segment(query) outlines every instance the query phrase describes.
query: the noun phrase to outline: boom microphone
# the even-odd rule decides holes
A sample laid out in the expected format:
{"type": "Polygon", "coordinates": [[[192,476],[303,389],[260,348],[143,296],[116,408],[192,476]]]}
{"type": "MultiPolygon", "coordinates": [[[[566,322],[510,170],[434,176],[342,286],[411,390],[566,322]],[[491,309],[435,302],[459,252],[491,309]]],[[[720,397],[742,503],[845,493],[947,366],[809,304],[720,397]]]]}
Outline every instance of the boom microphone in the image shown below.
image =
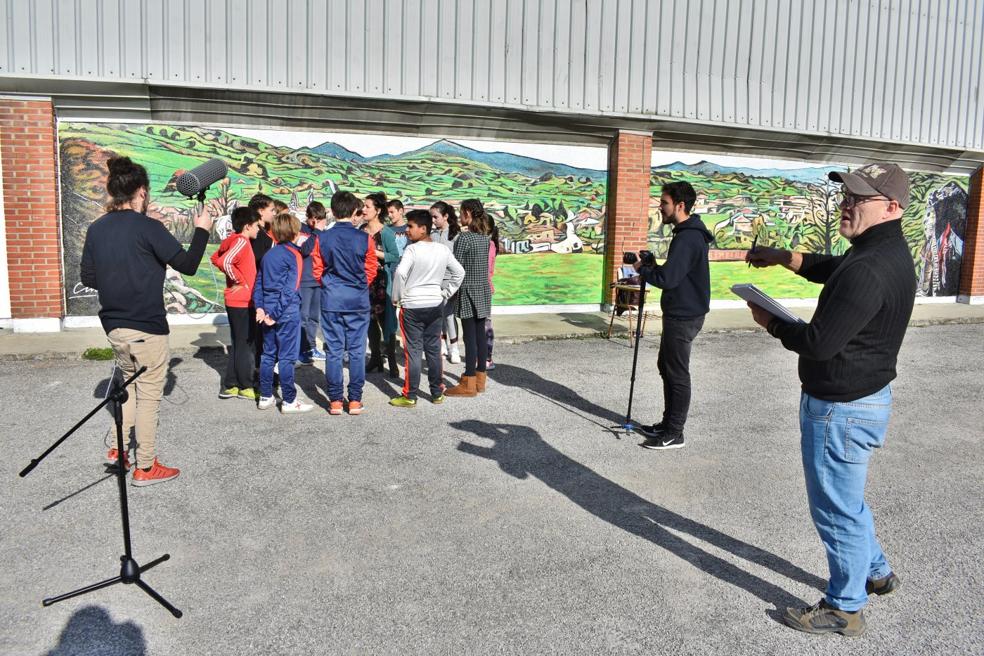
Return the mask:
{"type": "Polygon", "coordinates": [[[226,177],[228,169],[225,163],[221,159],[214,158],[208,160],[195,168],[180,175],[175,183],[178,192],[188,197],[203,195],[210,185],[226,177]]]}

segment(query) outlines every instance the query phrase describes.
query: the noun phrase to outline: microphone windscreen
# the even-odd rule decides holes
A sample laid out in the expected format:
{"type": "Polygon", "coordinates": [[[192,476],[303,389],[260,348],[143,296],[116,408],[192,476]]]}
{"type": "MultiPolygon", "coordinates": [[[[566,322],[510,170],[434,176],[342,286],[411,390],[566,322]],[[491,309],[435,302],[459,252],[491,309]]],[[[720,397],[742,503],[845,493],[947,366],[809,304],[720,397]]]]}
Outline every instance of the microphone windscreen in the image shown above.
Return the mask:
{"type": "Polygon", "coordinates": [[[176,182],[177,191],[183,195],[190,197],[196,196],[201,191],[208,188],[212,184],[226,177],[228,168],[221,159],[213,158],[179,176],[176,182]]]}

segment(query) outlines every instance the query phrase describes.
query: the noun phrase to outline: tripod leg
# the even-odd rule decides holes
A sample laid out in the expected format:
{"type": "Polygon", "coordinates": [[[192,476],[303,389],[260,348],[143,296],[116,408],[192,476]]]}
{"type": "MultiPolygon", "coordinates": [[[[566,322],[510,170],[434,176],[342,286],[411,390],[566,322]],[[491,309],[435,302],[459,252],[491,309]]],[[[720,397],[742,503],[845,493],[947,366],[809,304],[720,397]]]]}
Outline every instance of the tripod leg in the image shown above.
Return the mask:
{"type": "Polygon", "coordinates": [[[182,618],[183,613],[172,605],[152,588],[140,579],[139,579],[134,582],[139,587],[166,609],[176,618],[182,618]]]}
{"type": "Polygon", "coordinates": [[[142,573],[152,568],[161,563],[167,561],[170,557],[169,553],[164,555],[142,566],[140,566],[139,571],[142,573]]]}
{"type": "Polygon", "coordinates": [[[48,598],[42,600],[42,605],[46,607],[58,602],[103,588],[122,582],[122,577],[117,576],[64,594],[48,598]]]}

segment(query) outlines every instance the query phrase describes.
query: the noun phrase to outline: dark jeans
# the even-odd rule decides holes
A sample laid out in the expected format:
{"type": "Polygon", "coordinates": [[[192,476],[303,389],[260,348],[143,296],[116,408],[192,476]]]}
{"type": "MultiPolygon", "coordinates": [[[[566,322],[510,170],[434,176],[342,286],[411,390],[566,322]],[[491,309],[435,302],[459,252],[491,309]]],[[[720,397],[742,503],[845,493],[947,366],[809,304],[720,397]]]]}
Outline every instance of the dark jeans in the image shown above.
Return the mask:
{"type": "Polygon", "coordinates": [[[426,356],[431,397],[435,398],[443,394],[443,371],[440,347],[441,335],[444,320],[442,305],[429,308],[401,308],[399,316],[405,355],[405,380],[402,392],[407,398],[416,399],[421,374],[422,354],[426,356]]]}
{"type": "Polygon", "coordinates": [[[486,334],[485,336],[486,320],[484,317],[479,319],[473,318],[461,318],[463,338],[465,349],[465,370],[464,375],[474,376],[476,371],[485,373],[488,356],[486,334]]]}
{"type": "Polygon", "coordinates": [[[702,328],[704,321],[704,316],[692,319],[675,319],[666,316],[662,317],[662,330],[657,363],[658,370],[663,380],[664,406],[662,423],[667,433],[676,434],[682,432],[687,419],[691,397],[691,380],[689,368],[692,342],[702,328]]]}
{"type": "Polygon", "coordinates": [[[321,287],[300,287],[301,303],[300,313],[302,330],[301,332],[300,355],[304,355],[317,348],[317,343],[316,339],[320,325],[321,317],[321,287]]]}
{"type": "Polygon", "coordinates": [[[231,342],[228,352],[227,366],[224,378],[224,388],[236,387],[242,389],[253,389],[254,352],[256,337],[256,324],[254,318],[254,311],[250,308],[230,307],[226,306],[226,310],[228,318],[231,336],[231,342]]]}
{"type": "Polygon", "coordinates": [[[485,321],[485,331],[487,343],[487,358],[490,362],[493,356],[494,336],[494,331],[491,317],[488,317],[485,321]]]}
{"type": "MultiPolygon", "coordinates": [[[[383,332],[381,325],[383,317],[376,318],[370,317],[368,331],[368,335],[370,350],[369,370],[376,368],[383,369],[383,356],[382,352],[384,345],[382,337],[383,332]]],[[[397,370],[396,349],[396,336],[395,334],[385,341],[385,350],[387,359],[387,363],[391,371],[397,370]]]]}

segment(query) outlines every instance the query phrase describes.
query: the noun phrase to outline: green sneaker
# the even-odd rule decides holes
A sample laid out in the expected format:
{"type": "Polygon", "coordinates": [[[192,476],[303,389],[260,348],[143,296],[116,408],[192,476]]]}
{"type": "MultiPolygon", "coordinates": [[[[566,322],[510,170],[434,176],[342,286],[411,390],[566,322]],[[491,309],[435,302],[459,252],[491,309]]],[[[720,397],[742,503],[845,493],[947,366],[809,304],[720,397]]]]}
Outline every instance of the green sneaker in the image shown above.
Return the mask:
{"type": "Polygon", "coordinates": [[[396,407],[412,408],[416,406],[416,400],[410,399],[406,397],[401,395],[390,400],[389,404],[396,407]]]}
{"type": "Polygon", "coordinates": [[[253,388],[243,388],[238,391],[238,398],[246,399],[252,401],[256,401],[259,397],[253,388]]]}
{"type": "Polygon", "coordinates": [[[440,395],[431,399],[432,404],[442,404],[445,400],[446,398],[444,394],[440,395]]]}
{"type": "Polygon", "coordinates": [[[237,397],[241,392],[237,387],[231,387],[220,391],[219,396],[220,399],[228,399],[237,397]]]}

